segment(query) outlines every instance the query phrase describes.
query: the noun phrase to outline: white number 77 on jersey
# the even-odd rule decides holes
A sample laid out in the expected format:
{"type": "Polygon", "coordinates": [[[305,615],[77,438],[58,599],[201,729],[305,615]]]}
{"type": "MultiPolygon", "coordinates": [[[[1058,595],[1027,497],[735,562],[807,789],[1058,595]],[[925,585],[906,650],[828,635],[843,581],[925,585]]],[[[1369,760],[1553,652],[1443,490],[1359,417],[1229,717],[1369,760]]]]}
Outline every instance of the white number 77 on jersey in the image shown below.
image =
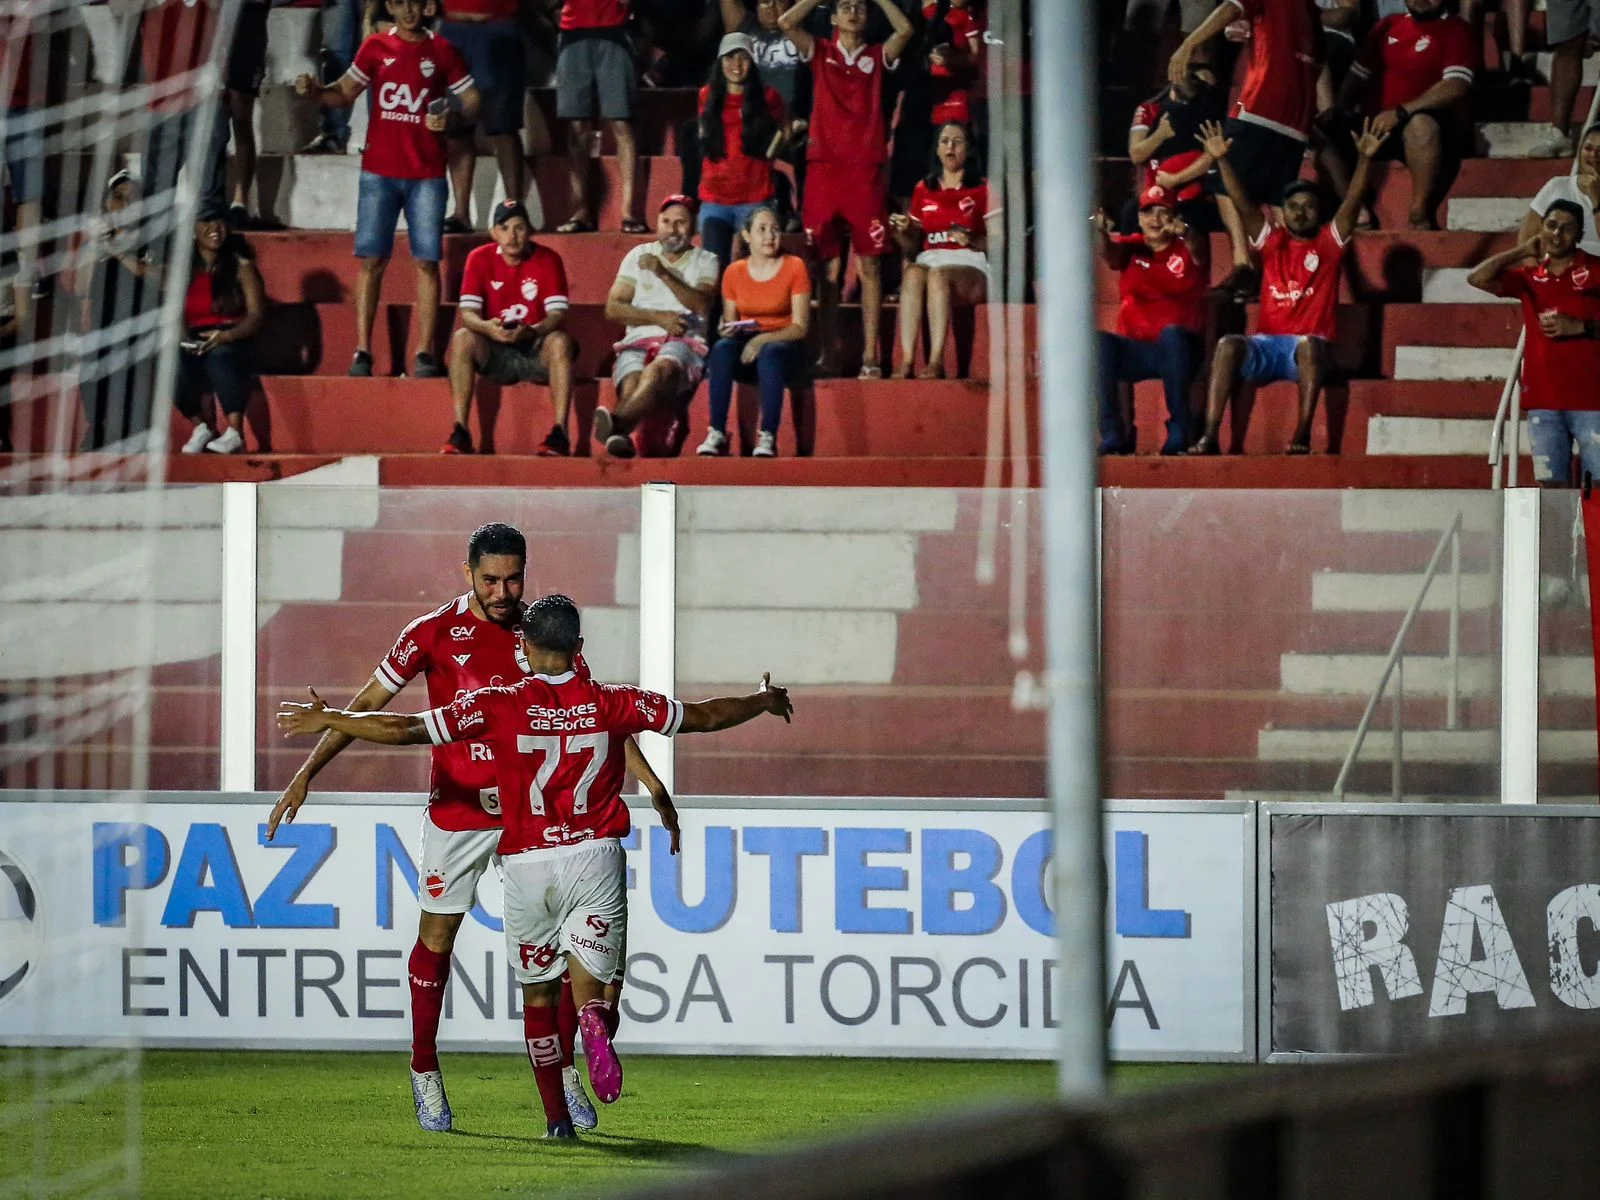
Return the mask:
{"type": "Polygon", "coordinates": [[[546,815],[545,789],[560,763],[563,753],[570,755],[587,751],[589,756],[579,781],[573,790],[573,814],[586,814],[588,807],[589,792],[608,753],[609,743],[608,732],[568,735],[564,741],[559,735],[517,735],[517,749],[520,754],[543,753],[543,758],[529,787],[529,804],[534,815],[546,815]]]}

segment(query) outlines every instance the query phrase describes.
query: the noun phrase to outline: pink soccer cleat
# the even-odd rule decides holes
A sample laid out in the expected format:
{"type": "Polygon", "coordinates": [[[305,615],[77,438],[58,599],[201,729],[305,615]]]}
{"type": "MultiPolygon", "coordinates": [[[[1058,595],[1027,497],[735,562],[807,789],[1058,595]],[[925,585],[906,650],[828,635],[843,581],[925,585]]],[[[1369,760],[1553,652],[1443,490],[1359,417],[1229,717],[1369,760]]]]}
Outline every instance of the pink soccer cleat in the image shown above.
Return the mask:
{"type": "Polygon", "coordinates": [[[593,1000],[583,1006],[577,1017],[590,1081],[595,1097],[603,1103],[613,1103],[621,1096],[623,1077],[622,1067],[613,1046],[605,1017],[604,1001],[593,1000]]]}

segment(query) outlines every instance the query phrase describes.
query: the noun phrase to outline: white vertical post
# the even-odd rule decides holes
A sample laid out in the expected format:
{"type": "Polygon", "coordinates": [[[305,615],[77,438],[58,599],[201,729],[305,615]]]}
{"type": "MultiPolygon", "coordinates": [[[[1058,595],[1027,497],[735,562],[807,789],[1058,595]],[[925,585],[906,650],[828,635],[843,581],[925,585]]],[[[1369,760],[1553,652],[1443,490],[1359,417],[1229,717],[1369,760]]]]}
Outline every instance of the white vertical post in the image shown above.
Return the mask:
{"type": "Polygon", "coordinates": [[[1502,576],[1500,796],[1502,803],[1532,803],[1537,801],[1540,595],[1540,488],[1510,488],[1504,490],[1502,576]]]}
{"type": "MultiPolygon", "coordinates": [[[[1099,626],[1097,609],[1095,376],[1096,364],[1094,296],[1083,282],[1094,277],[1090,222],[1094,206],[1093,174],[1096,85],[1091,5],[1063,0],[1038,0],[1032,5],[1034,81],[1034,176],[1036,193],[1052,212],[1052,236],[1036,239],[1040,313],[1043,481],[1045,613],[1048,695],[1048,778],[1054,816],[1055,911],[1061,972],[1055,1005],[1058,1018],[1058,1091],[1063,1099],[1093,1101],[1105,1093],[1106,1050],[1105,927],[1099,731],[1099,626]]],[[[1021,238],[1025,230],[1007,229],[1008,238],[1021,238]]],[[[1003,53],[1020,54],[1021,46],[1006,45],[1003,53]]]]}
{"type": "Polygon", "coordinates": [[[256,782],[257,660],[257,484],[235,482],[222,484],[222,580],[220,621],[221,639],[220,788],[226,792],[255,791],[256,782]]]}
{"type": "MultiPolygon", "coordinates": [[[[676,688],[676,553],[677,519],[675,486],[668,483],[650,483],[642,486],[639,538],[639,687],[672,696],[676,688]]],[[[674,754],[672,740],[653,733],[641,735],[639,746],[668,790],[674,790],[674,754]]]]}

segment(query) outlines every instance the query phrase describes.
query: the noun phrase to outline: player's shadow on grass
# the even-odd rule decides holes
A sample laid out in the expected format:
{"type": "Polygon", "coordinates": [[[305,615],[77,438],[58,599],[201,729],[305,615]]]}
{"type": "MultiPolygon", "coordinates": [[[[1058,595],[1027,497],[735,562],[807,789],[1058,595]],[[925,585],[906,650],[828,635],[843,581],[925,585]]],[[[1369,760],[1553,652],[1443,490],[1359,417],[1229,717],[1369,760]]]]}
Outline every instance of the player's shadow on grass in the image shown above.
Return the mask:
{"type": "MultiPolygon", "coordinates": [[[[725,1161],[746,1158],[745,1154],[702,1144],[606,1133],[582,1134],[577,1146],[605,1153],[640,1158],[692,1157],[705,1162],[725,1161]]],[[[473,1131],[458,1127],[453,1130],[454,1136],[489,1140],[507,1141],[534,1145],[549,1145],[549,1140],[542,1137],[473,1131]]]]}

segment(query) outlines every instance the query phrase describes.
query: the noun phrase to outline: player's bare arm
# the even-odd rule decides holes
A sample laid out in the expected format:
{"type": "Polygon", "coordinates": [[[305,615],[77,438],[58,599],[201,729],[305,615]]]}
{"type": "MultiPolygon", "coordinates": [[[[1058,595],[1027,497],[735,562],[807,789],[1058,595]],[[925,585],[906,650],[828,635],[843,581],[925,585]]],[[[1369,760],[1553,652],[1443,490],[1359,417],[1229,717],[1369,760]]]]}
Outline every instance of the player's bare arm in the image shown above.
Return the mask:
{"type": "Polygon", "coordinates": [[[779,19],[779,26],[787,38],[800,52],[802,59],[809,60],[813,55],[815,48],[815,40],[804,27],[805,20],[821,5],[822,0],[801,0],[785,11],[779,19]]]}
{"type": "Polygon", "coordinates": [[[759,690],[746,696],[717,698],[684,704],[684,714],[678,733],[710,733],[732,728],[769,713],[790,722],[793,714],[793,705],[785,688],[771,684],[768,672],[764,676],[759,690]]]}
{"type": "MultiPolygon", "coordinates": [[[[271,842],[281,821],[293,822],[298,811],[306,799],[310,784],[319,772],[353,741],[353,737],[330,730],[325,732],[279,798],[269,817],[267,828],[267,840],[271,842]]],[[[345,711],[368,712],[384,709],[395,694],[374,677],[346,704],[345,711]]]]}
{"type": "Polygon", "coordinates": [[[1344,200],[1334,217],[1335,228],[1341,240],[1347,240],[1352,236],[1368,189],[1371,164],[1378,151],[1390,135],[1386,132],[1379,132],[1372,118],[1364,120],[1362,132],[1354,136],[1357,162],[1344,200]]]}
{"type": "Polygon", "coordinates": [[[428,745],[431,740],[422,716],[371,711],[357,711],[329,708],[314,689],[307,687],[311,700],[307,703],[281,702],[276,724],[286,737],[331,731],[356,739],[384,745],[428,745]]]}
{"type": "Polygon", "coordinates": [[[653,770],[634,737],[630,736],[625,743],[625,759],[627,770],[650,794],[653,807],[670,837],[670,854],[675,855],[680,851],[680,825],[676,808],[666,787],[653,770]]]}

